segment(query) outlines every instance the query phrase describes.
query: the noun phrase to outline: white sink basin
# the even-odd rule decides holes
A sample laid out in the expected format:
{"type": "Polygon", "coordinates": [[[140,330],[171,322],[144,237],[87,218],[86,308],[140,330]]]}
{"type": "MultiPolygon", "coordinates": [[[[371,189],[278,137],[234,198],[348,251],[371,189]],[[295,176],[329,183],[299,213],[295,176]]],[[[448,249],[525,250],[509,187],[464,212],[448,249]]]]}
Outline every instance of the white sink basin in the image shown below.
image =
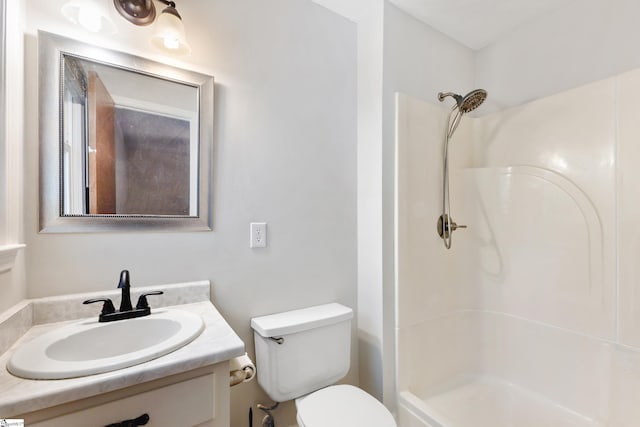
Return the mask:
{"type": "Polygon", "coordinates": [[[112,371],[145,362],[167,354],[184,346],[196,338],[204,328],[204,324],[200,316],[186,311],[170,309],[160,309],[145,317],[101,323],[94,319],[84,320],[68,324],[37,337],[19,346],[7,364],[7,370],[17,376],[30,379],[58,379],[78,377],[112,371]]]}

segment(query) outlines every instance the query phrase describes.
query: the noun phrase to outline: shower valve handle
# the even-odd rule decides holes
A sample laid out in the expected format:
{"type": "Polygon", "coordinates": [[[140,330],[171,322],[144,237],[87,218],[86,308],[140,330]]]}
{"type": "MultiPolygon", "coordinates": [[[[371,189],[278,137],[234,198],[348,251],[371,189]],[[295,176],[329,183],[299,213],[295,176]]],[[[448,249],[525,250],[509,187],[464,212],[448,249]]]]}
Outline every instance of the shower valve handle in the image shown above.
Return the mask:
{"type": "MultiPolygon", "coordinates": [[[[466,229],[467,227],[467,225],[459,225],[456,223],[452,221],[450,225],[450,231],[452,232],[457,230],[458,229],[466,229]]],[[[446,225],[445,226],[445,231],[448,231],[446,225]]]]}
{"type": "Polygon", "coordinates": [[[437,230],[440,237],[444,239],[449,239],[452,232],[460,228],[467,228],[467,225],[459,225],[449,218],[448,214],[444,214],[439,217],[437,226],[437,230]]]}

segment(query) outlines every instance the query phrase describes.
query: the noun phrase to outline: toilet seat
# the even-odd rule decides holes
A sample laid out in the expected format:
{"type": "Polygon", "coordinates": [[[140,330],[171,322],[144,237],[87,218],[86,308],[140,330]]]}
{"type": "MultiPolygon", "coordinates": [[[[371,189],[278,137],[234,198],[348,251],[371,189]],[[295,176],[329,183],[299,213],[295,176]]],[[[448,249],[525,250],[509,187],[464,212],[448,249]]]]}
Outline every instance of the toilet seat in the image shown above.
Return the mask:
{"type": "Polygon", "coordinates": [[[303,397],[296,399],[297,417],[299,427],[382,427],[398,427],[390,412],[377,400],[359,388],[349,385],[334,385],[319,390],[303,397]]]}

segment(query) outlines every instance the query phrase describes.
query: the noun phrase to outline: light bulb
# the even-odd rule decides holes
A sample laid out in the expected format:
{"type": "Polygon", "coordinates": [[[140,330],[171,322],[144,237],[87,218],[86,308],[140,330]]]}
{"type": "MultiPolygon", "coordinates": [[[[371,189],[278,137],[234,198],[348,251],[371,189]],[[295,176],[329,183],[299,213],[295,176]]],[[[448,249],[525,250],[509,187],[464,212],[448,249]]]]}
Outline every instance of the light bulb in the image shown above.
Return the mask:
{"type": "Polygon", "coordinates": [[[62,6],[61,11],[64,16],[70,21],[81,26],[88,31],[108,35],[113,34],[117,31],[115,25],[111,19],[108,11],[103,3],[106,0],[70,0],[62,6]]]}
{"type": "Polygon", "coordinates": [[[172,7],[167,7],[156,20],[154,34],[151,40],[153,45],[162,50],[171,52],[173,54],[188,54],[191,50],[186,40],[185,30],[184,25],[177,11],[172,7]]]}
{"type": "Polygon", "coordinates": [[[163,43],[166,48],[173,50],[179,49],[180,45],[180,40],[176,37],[166,36],[164,39],[163,43]]]}

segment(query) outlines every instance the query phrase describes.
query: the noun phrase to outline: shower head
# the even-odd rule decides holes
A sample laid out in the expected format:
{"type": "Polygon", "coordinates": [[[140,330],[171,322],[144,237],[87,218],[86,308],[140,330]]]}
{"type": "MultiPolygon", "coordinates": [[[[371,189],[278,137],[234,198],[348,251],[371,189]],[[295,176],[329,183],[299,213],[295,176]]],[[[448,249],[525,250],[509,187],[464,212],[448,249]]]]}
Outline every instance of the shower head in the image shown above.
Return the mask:
{"type": "Polygon", "coordinates": [[[456,106],[450,111],[448,121],[445,137],[444,149],[443,186],[442,214],[438,221],[438,233],[443,240],[444,244],[448,250],[451,246],[451,242],[452,232],[459,228],[466,228],[466,226],[457,225],[451,218],[449,195],[449,174],[448,149],[450,140],[458,126],[464,114],[472,111],[479,107],[486,99],[487,95],[486,91],[482,89],[476,89],[463,96],[450,92],[437,94],[440,102],[444,101],[448,97],[454,98],[456,102],[456,106]]]}
{"type": "Polygon", "coordinates": [[[487,92],[482,89],[477,89],[470,92],[463,97],[457,94],[449,92],[445,93],[439,93],[438,96],[439,101],[443,102],[445,98],[449,96],[454,98],[457,104],[457,108],[463,113],[467,113],[472,111],[479,107],[485,100],[487,96],[487,92]]]}

